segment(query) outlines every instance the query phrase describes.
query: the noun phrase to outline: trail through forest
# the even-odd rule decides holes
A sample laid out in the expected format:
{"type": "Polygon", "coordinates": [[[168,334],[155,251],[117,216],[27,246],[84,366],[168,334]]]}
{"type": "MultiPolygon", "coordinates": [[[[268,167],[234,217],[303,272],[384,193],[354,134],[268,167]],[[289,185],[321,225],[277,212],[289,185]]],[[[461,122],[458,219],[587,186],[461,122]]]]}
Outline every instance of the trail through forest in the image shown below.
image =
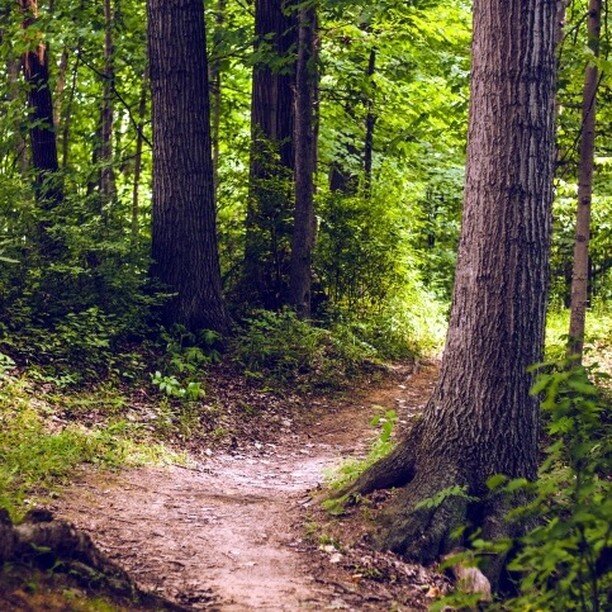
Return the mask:
{"type": "Polygon", "coordinates": [[[408,368],[399,369],[392,378],[371,389],[326,402],[293,431],[262,447],[258,443],[250,453],[224,454],[192,467],[147,468],[125,471],[117,475],[96,476],[71,488],[58,504],[58,513],[89,533],[104,552],[128,571],[138,584],[190,609],[244,610],[249,609],[280,610],[335,608],[346,609],[353,607],[341,598],[343,590],[313,575],[314,560],[312,546],[305,545],[304,508],[312,503],[311,492],[324,480],[324,472],[347,456],[364,454],[373,436],[370,420],[383,409],[396,409],[401,418],[421,410],[437,372],[436,366],[427,365],[412,373],[408,368]]]}

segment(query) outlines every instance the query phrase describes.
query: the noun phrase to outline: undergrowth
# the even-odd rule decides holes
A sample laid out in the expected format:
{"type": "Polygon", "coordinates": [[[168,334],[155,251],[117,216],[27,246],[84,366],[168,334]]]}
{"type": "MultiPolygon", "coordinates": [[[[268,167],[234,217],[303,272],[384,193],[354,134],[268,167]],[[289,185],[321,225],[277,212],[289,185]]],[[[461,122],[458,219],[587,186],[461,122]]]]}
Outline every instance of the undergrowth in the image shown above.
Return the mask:
{"type": "Polygon", "coordinates": [[[0,507],[6,508],[14,519],[18,520],[29,507],[47,496],[59,485],[66,483],[79,465],[87,463],[107,468],[112,468],[124,465],[139,465],[179,459],[160,445],[146,440],[136,428],[125,421],[117,419],[93,428],[86,428],[77,424],[66,424],[55,419],[53,406],[41,399],[35,398],[31,387],[25,379],[5,376],[0,382],[0,507]]]}
{"type": "Polygon", "coordinates": [[[246,320],[243,330],[234,338],[231,349],[235,359],[244,369],[247,376],[280,385],[296,384],[303,389],[338,387],[366,368],[373,366],[378,362],[376,350],[357,336],[348,326],[338,326],[331,330],[300,320],[290,309],[277,313],[259,310],[246,320]]]}
{"type": "MultiPolygon", "coordinates": [[[[510,480],[503,475],[493,476],[488,483],[493,494],[528,500],[510,511],[505,519],[516,526],[532,526],[519,538],[485,542],[478,532],[472,535],[469,550],[453,558],[451,563],[460,562],[467,565],[485,565],[491,555],[510,555],[508,565],[511,597],[492,604],[492,609],[533,611],[548,610],[569,610],[596,611],[606,609],[608,595],[612,586],[612,576],[610,564],[611,542],[612,491],[609,479],[611,465],[610,398],[599,384],[607,377],[594,368],[550,363],[540,367],[540,374],[532,392],[542,395],[542,408],[548,442],[538,478],[534,483],[519,479],[510,480]]],[[[446,606],[469,607],[477,603],[478,595],[467,595],[459,591],[439,602],[436,609],[447,609],[446,606]]]]}
{"type": "MultiPolygon", "coordinates": [[[[392,436],[398,418],[395,410],[388,410],[372,418],[370,425],[378,430],[377,435],[366,457],[361,459],[353,458],[345,460],[340,466],[327,471],[326,476],[327,485],[332,490],[340,490],[353,481],[377,461],[385,456],[392,450],[394,443],[392,436]]],[[[343,513],[347,500],[345,496],[337,499],[328,499],[323,502],[323,508],[333,515],[339,515],[343,513]]]]}

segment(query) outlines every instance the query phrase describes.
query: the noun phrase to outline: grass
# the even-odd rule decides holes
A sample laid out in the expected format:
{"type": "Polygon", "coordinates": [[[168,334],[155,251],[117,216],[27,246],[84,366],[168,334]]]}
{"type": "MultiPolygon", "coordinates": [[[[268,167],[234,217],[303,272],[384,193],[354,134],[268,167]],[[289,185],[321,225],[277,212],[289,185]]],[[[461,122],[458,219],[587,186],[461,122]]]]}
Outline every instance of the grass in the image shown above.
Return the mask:
{"type": "MultiPolygon", "coordinates": [[[[587,311],[586,325],[585,362],[589,364],[598,363],[601,369],[609,374],[612,373],[612,309],[602,302],[587,311]]],[[[569,309],[553,309],[548,313],[546,335],[546,360],[562,359],[565,354],[569,324],[569,309]]]]}
{"type": "MultiPolygon", "coordinates": [[[[118,419],[110,420],[91,429],[78,424],[66,424],[54,418],[54,406],[35,396],[29,382],[23,378],[4,377],[0,382],[0,507],[6,508],[14,520],[18,520],[28,508],[40,502],[61,485],[69,482],[76,469],[83,464],[91,464],[110,469],[125,465],[159,464],[180,459],[162,445],[146,439],[136,427],[118,419]]],[[[60,399],[55,396],[54,404],[60,399]]]]}

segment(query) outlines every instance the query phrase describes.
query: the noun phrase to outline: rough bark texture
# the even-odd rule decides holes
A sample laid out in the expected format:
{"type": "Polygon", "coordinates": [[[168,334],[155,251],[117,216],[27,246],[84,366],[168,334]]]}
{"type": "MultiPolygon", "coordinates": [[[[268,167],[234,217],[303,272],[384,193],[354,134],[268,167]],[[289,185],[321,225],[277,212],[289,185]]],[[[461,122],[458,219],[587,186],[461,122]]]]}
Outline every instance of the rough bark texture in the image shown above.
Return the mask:
{"type": "Polygon", "coordinates": [[[153,275],[178,295],[165,308],[165,323],[181,323],[191,329],[208,328],[223,332],[228,329],[228,319],[223,301],[217,243],[210,127],[209,96],[203,5],[200,0],[150,0],[148,7],[148,33],[154,146],[153,153],[153,218],[152,237],[153,275]]]}
{"type": "MultiPolygon", "coordinates": [[[[29,131],[31,147],[31,162],[36,174],[35,179],[36,198],[43,209],[49,210],[60,204],[63,199],[63,189],[58,173],[58,161],[57,146],[54,122],[54,113],[51,90],[49,84],[49,61],[46,46],[40,41],[36,46],[26,51],[22,58],[24,76],[28,89],[28,107],[30,114],[30,126],[29,131]]],[[[23,28],[28,28],[35,23],[38,13],[37,0],[19,0],[24,14],[23,28]]]]}
{"type": "Polygon", "coordinates": [[[316,51],[317,19],[314,4],[305,4],[299,10],[299,30],[298,55],[296,71],[295,108],[295,208],[291,255],[289,289],[290,303],[301,317],[310,317],[312,275],[311,264],[316,232],[316,224],[314,212],[314,176],[316,156],[316,98],[317,82],[316,51]]]}
{"type": "Polygon", "coordinates": [[[555,6],[547,0],[476,0],[474,4],[474,34],[466,192],[452,311],[440,378],[421,420],[393,453],[366,472],[352,488],[351,492],[368,492],[381,487],[400,487],[385,514],[379,540],[381,545],[427,562],[452,548],[451,531],[469,518],[484,528],[485,536],[501,534],[504,503],[487,495],[486,480],[494,474],[533,478],[537,469],[538,401],[528,394],[533,379],[526,368],[540,359],[543,344],[554,159],[555,6]],[[418,503],[452,487],[463,487],[477,502],[451,491],[434,507],[419,507],[418,503]]]}
{"type": "Polygon", "coordinates": [[[244,287],[251,303],[258,302],[266,308],[278,308],[286,301],[289,269],[292,214],[293,209],[292,182],[295,161],[294,142],[295,57],[298,33],[294,0],[257,0],[255,7],[255,50],[260,56],[254,67],[253,80],[251,130],[252,134],[250,164],[249,193],[246,228],[244,287]]]}
{"type": "MultiPolygon", "coordinates": [[[[590,224],[596,128],[596,97],[599,77],[597,65],[590,63],[586,66],[582,108],[582,128],[578,174],[578,194],[572,280],[570,325],[569,332],[570,340],[568,351],[571,356],[582,359],[584,342],[586,309],[588,305],[590,224]]],[[[602,0],[590,0],[589,5],[588,28],[589,46],[597,58],[599,54],[599,46],[601,23],[602,0]]]]}

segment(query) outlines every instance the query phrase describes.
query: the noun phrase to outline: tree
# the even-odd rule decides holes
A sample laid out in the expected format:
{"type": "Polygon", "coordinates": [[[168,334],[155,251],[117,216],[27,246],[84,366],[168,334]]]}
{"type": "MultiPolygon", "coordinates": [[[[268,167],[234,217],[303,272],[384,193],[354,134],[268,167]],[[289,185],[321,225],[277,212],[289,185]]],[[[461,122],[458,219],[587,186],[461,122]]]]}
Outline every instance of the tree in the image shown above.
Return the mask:
{"type": "Polygon", "coordinates": [[[102,208],[114,199],[116,190],[113,163],[113,139],[114,107],[113,109],[115,80],[113,31],[114,21],[113,8],[111,0],[104,0],[104,18],[105,26],[104,55],[103,96],[100,114],[100,138],[98,156],[98,161],[100,165],[100,173],[99,186],[102,208]]]}
{"type": "Polygon", "coordinates": [[[291,252],[289,294],[290,303],[301,317],[310,317],[312,274],[311,266],[316,230],[316,222],[314,212],[314,176],[316,164],[316,94],[317,86],[316,47],[317,19],[315,3],[310,2],[301,4],[298,12],[299,28],[298,54],[296,71],[295,118],[295,210],[291,252]]]}
{"type": "Polygon", "coordinates": [[[504,528],[502,501],[488,494],[486,483],[491,475],[502,473],[512,477],[535,478],[537,469],[538,399],[529,395],[533,379],[527,368],[541,359],[544,331],[554,158],[555,20],[554,3],[544,0],[476,0],[474,7],[471,95],[464,210],[451,318],[439,381],[421,419],[392,453],[363,474],[349,490],[365,494],[377,488],[400,487],[384,513],[379,541],[382,546],[427,562],[455,545],[450,533],[469,518],[484,528],[484,538],[500,535],[504,528]],[[438,504],[418,504],[437,496],[438,504]]]}
{"type": "MultiPolygon", "coordinates": [[[[596,99],[599,77],[596,63],[590,62],[586,65],[582,107],[582,120],[578,177],[578,207],[577,207],[572,279],[569,354],[581,359],[584,343],[586,308],[588,304],[589,250],[591,204],[593,184],[596,118],[596,99]]],[[[596,60],[599,54],[602,0],[590,0],[588,18],[588,44],[596,60]]]]}
{"type": "Polygon", "coordinates": [[[28,107],[30,115],[30,126],[29,131],[31,150],[31,160],[35,175],[35,191],[37,200],[44,210],[52,209],[63,201],[63,188],[58,173],[58,159],[52,95],[49,83],[49,59],[46,45],[36,30],[38,14],[37,0],[19,0],[24,14],[23,25],[31,45],[23,55],[22,61],[24,78],[28,86],[28,107]]]}
{"type": "Polygon", "coordinates": [[[210,127],[209,95],[203,5],[200,0],[150,0],[148,8],[148,35],[154,147],[153,152],[153,182],[152,275],[177,295],[167,303],[164,314],[165,323],[182,323],[191,329],[207,328],[222,332],[228,329],[228,318],[223,300],[217,243],[210,127]]]}
{"type": "Polygon", "coordinates": [[[251,113],[251,137],[249,193],[246,228],[245,261],[245,287],[248,291],[250,303],[255,301],[268,308],[279,308],[286,300],[293,204],[292,183],[295,162],[294,137],[295,72],[297,39],[296,13],[294,3],[288,0],[257,0],[255,4],[255,64],[253,70],[251,113]]]}

